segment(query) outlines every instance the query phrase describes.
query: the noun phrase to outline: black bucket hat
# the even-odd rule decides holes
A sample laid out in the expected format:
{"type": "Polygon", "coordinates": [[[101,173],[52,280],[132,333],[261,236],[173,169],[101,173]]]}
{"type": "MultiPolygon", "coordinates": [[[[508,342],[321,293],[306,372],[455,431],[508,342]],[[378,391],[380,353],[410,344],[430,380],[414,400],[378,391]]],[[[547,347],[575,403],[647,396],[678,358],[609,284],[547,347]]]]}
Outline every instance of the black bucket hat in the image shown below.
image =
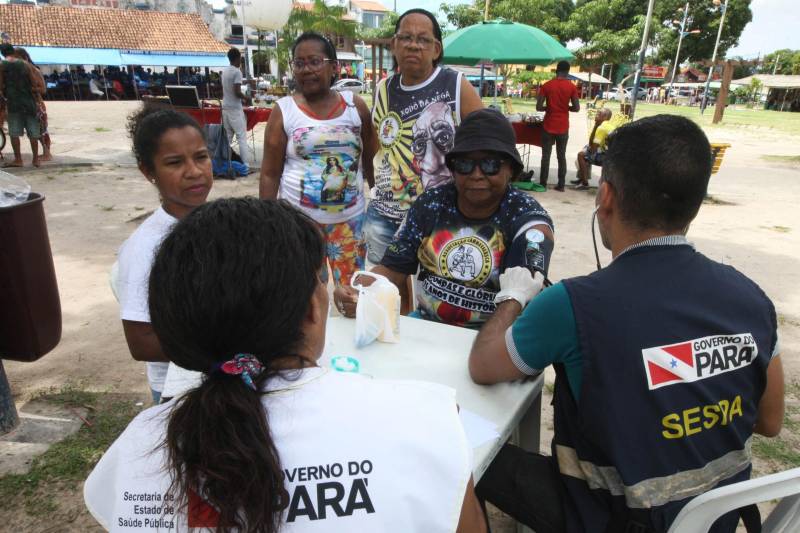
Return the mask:
{"type": "Polygon", "coordinates": [[[516,137],[513,129],[507,118],[499,111],[489,108],[484,108],[471,113],[464,119],[456,130],[453,149],[446,155],[446,161],[448,168],[452,169],[451,161],[456,156],[475,151],[490,151],[505,154],[511,159],[514,168],[513,176],[517,176],[524,168],[518,151],[516,147],[516,137]]]}

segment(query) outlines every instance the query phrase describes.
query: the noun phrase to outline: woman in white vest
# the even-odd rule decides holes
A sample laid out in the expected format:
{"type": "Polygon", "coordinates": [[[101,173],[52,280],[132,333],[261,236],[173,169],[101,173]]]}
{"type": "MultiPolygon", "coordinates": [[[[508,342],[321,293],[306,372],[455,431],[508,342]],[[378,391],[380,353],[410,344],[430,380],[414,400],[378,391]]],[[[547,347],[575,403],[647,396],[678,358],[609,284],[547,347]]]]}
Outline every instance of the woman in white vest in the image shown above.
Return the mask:
{"type": "MultiPolygon", "coordinates": [[[[366,251],[363,234],[365,206],[364,179],[373,186],[373,160],[377,145],[368,107],[360,97],[349,91],[338,92],[332,88],[338,69],[336,50],[330,40],[318,33],[305,32],[293,42],[291,66],[297,86],[295,93],[281,98],[273,108],[265,134],[264,153],[259,190],[261,199],[286,199],[317,222],[325,239],[327,260],[336,286],[346,285],[356,271],[364,269],[366,251]]],[[[327,279],[327,266],[323,274],[327,279]]]]}
{"type": "Polygon", "coordinates": [[[92,515],[106,528],[117,531],[377,532],[485,532],[484,517],[472,490],[470,450],[458,417],[453,390],[432,384],[375,380],[361,375],[339,373],[316,366],[324,346],[330,297],[320,278],[325,250],[317,224],[285,202],[240,198],[219,200],[199,208],[177,224],[156,255],[150,280],[150,307],[153,326],[169,359],[182,367],[206,373],[201,385],[179,398],[147,410],[137,416],[99,462],[85,483],[85,501],[92,515]]]}

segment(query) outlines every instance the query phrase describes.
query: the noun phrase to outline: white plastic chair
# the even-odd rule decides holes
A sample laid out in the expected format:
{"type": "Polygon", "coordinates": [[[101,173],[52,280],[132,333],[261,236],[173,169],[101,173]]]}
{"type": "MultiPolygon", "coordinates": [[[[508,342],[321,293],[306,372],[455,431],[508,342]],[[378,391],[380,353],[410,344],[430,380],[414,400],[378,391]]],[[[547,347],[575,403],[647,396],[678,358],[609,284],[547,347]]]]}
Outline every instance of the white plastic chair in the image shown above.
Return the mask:
{"type": "Polygon", "coordinates": [[[782,498],[780,502],[770,514],[762,526],[763,533],[797,533],[800,529],[800,467],[790,470],[717,488],[694,498],[682,509],[667,533],[706,533],[717,518],[732,510],[755,503],[782,498]]]}

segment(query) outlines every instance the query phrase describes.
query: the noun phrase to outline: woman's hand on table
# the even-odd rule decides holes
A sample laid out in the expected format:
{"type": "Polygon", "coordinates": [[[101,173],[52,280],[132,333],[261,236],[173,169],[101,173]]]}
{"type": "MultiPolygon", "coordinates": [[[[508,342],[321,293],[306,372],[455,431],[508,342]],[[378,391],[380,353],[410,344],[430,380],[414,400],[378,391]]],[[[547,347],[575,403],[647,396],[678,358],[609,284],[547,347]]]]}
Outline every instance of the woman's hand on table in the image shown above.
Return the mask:
{"type": "Polygon", "coordinates": [[[358,299],[358,290],[357,290],[350,286],[341,286],[335,288],[333,293],[334,303],[338,311],[344,316],[350,318],[354,318],[356,314],[356,306],[358,299]]]}

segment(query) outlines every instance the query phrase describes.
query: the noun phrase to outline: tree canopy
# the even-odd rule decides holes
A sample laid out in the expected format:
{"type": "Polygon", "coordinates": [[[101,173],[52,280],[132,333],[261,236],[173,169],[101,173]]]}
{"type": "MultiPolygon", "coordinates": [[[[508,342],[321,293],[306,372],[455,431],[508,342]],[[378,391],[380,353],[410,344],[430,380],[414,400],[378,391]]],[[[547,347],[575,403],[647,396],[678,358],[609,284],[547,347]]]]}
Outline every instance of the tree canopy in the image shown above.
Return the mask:
{"type": "MultiPolygon", "coordinates": [[[[648,0],[547,0],[493,0],[490,5],[490,18],[505,18],[538,27],[565,43],[572,40],[579,40],[581,45],[576,54],[582,63],[617,63],[631,61],[640,47],[648,0]]],[[[698,29],[702,32],[685,37],[681,49],[681,61],[711,59],[721,16],[721,8],[714,5],[713,0],[690,0],[691,24],[687,25],[686,31],[698,29]]],[[[674,20],[681,21],[685,0],[659,0],[655,5],[649,44],[655,50],[653,60],[660,62],[673,62],[677,47],[679,32],[674,20]]],[[[736,45],[745,26],[752,19],[751,0],[729,0],[718,53],[720,59],[729,48],[736,45]]],[[[474,24],[483,19],[484,0],[473,0],[473,5],[442,4],[441,9],[450,25],[460,28],[474,24]]]]}
{"type": "Polygon", "coordinates": [[[395,29],[395,25],[399,16],[396,12],[389,12],[383,19],[381,25],[377,28],[362,28],[358,33],[358,37],[362,39],[373,39],[390,38],[394,35],[395,29]]]}
{"type": "Polygon", "coordinates": [[[774,70],[776,74],[792,74],[796,75],[800,74],[800,50],[782,49],[769,54],[765,55],[762,61],[759,71],[766,74],[771,74],[774,70]]]}
{"type": "MultiPolygon", "coordinates": [[[[572,0],[493,0],[490,5],[490,18],[503,18],[526,24],[536,26],[559,40],[564,41],[563,26],[573,9],[574,5],[572,0]]],[[[458,28],[469,26],[477,23],[483,20],[485,0],[473,0],[473,5],[441,3],[440,9],[445,15],[448,23],[458,28]]]]}

